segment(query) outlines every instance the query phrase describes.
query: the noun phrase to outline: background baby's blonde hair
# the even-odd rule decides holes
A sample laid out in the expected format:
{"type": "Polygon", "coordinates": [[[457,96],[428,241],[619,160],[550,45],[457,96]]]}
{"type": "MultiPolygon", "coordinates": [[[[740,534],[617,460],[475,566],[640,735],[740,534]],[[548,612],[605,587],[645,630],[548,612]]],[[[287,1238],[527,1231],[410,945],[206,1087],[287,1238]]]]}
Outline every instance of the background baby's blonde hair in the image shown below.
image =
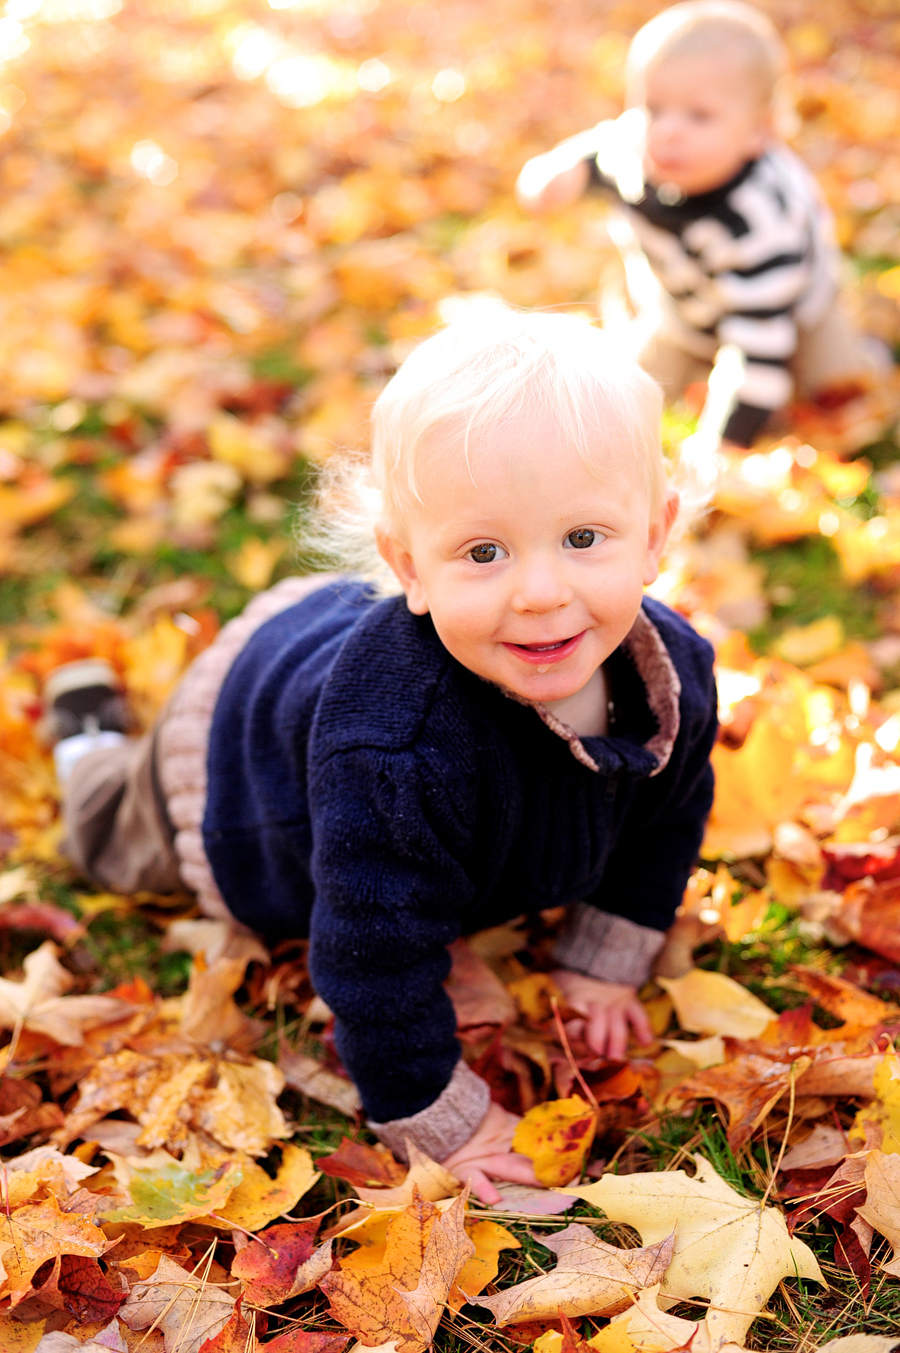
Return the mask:
{"type": "Polygon", "coordinates": [[[786,51],[776,29],[764,13],[741,0],[687,0],[659,13],[639,30],[632,41],[626,63],[626,87],[628,104],[635,105],[643,102],[643,80],[648,69],[674,57],[731,51],[743,61],[749,74],[757,83],[761,101],[766,105],[773,101],[787,66],[786,51]]]}
{"type": "Polygon", "coordinates": [[[599,467],[609,453],[628,455],[655,509],[667,491],[667,471],[660,438],[662,395],[658,385],[589,320],[569,315],[517,311],[498,302],[478,305],[418,346],[385,387],[373,409],[371,461],[336,459],[324,472],[317,507],[301,526],[301,548],[338,567],[351,569],[375,580],[383,591],[393,590],[375,548],[375,527],[379,522],[401,535],[406,516],[420,499],[417,471],[422,450],[439,454],[443,444],[463,445],[465,452],[488,445],[491,431],[523,415],[553,421],[589,467],[599,467]]]}

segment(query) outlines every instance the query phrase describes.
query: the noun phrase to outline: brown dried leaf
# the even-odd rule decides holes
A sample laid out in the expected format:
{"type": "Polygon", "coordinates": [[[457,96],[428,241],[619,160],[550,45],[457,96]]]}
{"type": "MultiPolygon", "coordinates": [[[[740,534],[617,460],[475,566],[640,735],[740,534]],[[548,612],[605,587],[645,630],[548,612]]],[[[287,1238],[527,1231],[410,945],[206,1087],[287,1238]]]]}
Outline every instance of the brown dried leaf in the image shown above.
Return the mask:
{"type": "Polygon", "coordinates": [[[187,1271],[163,1254],[151,1276],[135,1284],[119,1313],[119,1319],[132,1330],[145,1330],[154,1325],[164,1333],[166,1353],[198,1353],[204,1342],[218,1334],[230,1321],[235,1303],[234,1298],[221,1289],[187,1271]]]}
{"type": "Polygon", "coordinates": [[[428,1346],[456,1277],[475,1248],[464,1231],[465,1193],[455,1200],[443,1215],[429,1202],[417,1194],[411,1204],[389,1222],[382,1265],[360,1272],[342,1269],[328,1274],[320,1284],[330,1302],[332,1314],[363,1342],[372,1346],[392,1342],[404,1353],[420,1353],[428,1346]]]}
{"type": "Polygon", "coordinates": [[[555,1316],[612,1315],[629,1308],[637,1291],[662,1280],[673,1254],[675,1238],[671,1235],[648,1247],[628,1250],[609,1245],[598,1239],[591,1229],[579,1224],[573,1224],[541,1241],[558,1256],[558,1263],[554,1271],[528,1280],[488,1298],[481,1298],[478,1304],[490,1309],[499,1327],[518,1321],[531,1321],[555,1316]]]}
{"type": "Polygon", "coordinates": [[[789,1088],[792,1078],[797,1079],[811,1064],[811,1057],[801,1057],[791,1062],[782,1062],[746,1053],[723,1065],[701,1071],[681,1083],[677,1090],[678,1095],[694,1098],[713,1098],[726,1106],[728,1113],[728,1141],[732,1151],[737,1151],[749,1140],[753,1132],[765,1119],[773,1107],[789,1088]]]}

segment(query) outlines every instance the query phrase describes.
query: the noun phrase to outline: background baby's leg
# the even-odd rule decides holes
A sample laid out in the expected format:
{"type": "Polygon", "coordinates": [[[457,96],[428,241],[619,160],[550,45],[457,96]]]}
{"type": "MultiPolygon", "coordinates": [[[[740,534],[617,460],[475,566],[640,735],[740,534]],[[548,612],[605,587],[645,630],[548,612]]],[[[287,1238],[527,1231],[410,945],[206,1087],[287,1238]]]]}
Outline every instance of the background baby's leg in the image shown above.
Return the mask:
{"type": "Polygon", "coordinates": [[[791,364],[799,395],[806,398],[825,391],[858,384],[864,388],[870,387],[890,371],[892,363],[887,347],[878,339],[860,332],[841,300],[837,300],[817,324],[799,327],[797,352],[791,364]]]}

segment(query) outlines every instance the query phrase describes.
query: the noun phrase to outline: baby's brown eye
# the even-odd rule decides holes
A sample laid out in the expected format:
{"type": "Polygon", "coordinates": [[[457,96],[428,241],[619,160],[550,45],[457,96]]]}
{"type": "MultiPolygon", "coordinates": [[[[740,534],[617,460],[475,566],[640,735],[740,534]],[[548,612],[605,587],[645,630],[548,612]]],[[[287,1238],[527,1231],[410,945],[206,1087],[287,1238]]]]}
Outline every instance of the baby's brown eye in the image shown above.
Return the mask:
{"type": "Polygon", "coordinates": [[[594,543],[595,537],[595,532],[589,528],[578,528],[568,534],[567,540],[572,547],[578,549],[582,549],[590,547],[594,543]]]}
{"type": "Polygon", "coordinates": [[[491,543],[484,542],[473,547],[469,552],[469,557],[475,562],[481,564],[493,562],[497,556],[497,546],[491,543]]]}

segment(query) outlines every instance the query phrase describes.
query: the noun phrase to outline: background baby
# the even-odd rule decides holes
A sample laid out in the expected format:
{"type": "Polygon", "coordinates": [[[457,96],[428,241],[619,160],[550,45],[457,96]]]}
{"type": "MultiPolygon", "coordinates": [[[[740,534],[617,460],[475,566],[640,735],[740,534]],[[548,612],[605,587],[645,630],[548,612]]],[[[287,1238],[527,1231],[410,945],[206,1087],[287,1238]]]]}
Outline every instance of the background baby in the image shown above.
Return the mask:
{"type": "Polygon", "coordinates": [[[626,278],[638,318],[629,337],[638,360],[674,400],[692,380],[711,378],[702,427],[712,440],[748,448],[792,394],[864,388],[887,366],[888,358],[856,332],[842,305],[831,217],[808,170],[778,138],[776,112],[786,61],[781,41],[766,15],[738,0],[690,0],[656,15],[633,38],[626,65],[626,113],[569,139],[525,164],[516,186],[520,204],[531,213],[567,205],[593,185],[624,210],[632,233],[626,247],[626,278]]]}

